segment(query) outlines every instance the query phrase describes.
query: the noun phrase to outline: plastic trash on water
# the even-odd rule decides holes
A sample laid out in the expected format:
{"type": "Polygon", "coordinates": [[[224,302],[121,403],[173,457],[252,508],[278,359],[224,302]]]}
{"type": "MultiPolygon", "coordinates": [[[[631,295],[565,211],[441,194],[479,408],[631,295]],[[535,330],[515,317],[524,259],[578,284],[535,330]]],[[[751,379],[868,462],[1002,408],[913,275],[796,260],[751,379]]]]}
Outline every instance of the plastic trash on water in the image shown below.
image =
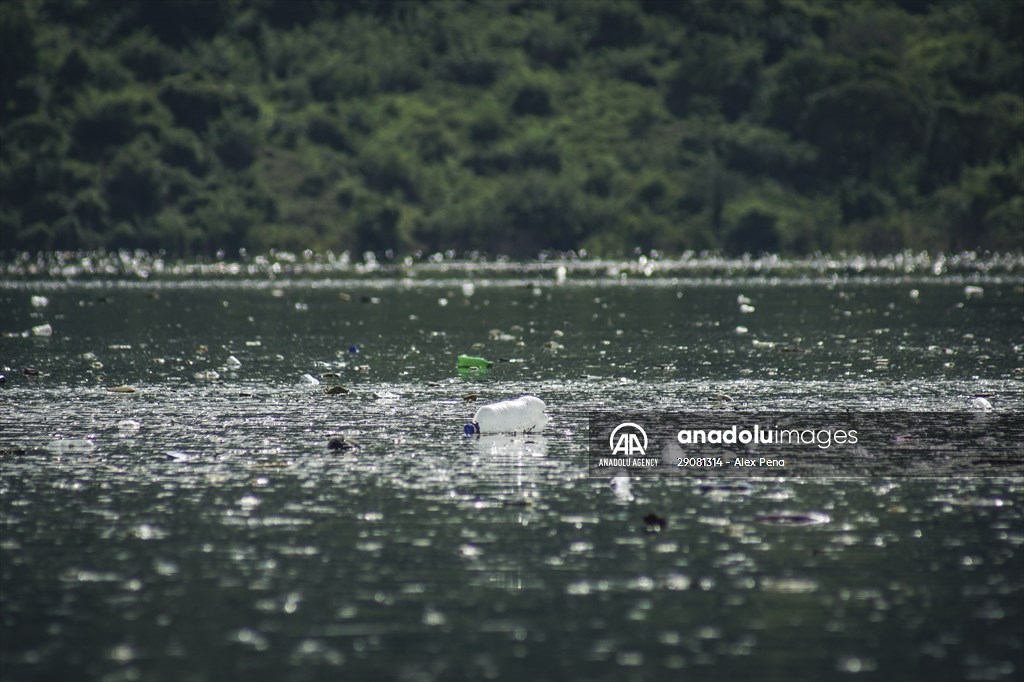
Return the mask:
{"type": "Polygon", "coordinates": [[[467,435],[478,434],[518,433],[541,432],[548,421],[545,403],[539,398],[527,395],[514,399],[486,405],[478,409],[471,423],[465,425],[464,431],[467,435]]]}
{"type": "Polygon", "coordinates": [[[34,326],[31,331],[34,336],[44,337],[48,337],[52,336],[53,331],[52,327],[49,323],[45,323],[45,324],[34,326]]]}
{"type": "Polygon", "coordinates": [[[49,304],[49,300],[47,297],[39,295],[33,295],[30,300],[33,307],[45,307],[49,304]]]}
{"type": "Polygon", "coordinates": [[[312,386],[318,386],[321,382],[316,378],[310,374],[306,373],[300,377],[299,383],[303,385],[312,386]]]}
{"type": "Polygon", "coordinates": [[[459,355],[457,363],[457,374],[463,378],[480,378],[486,375],[490,370],[494,363],[481,357],[463,355],[459,355]]]}
{"type": "Polygon", "coordinates": [[[633,501],[635,498],[631,490],[631,478],[626,472],[619,472],[611,479],[609,484],[614,496],[619,500],[626,502],[633,501]]]}
{"type": "Polygon", "coordinates": [[[86,439],[60,439],[49,442],[44,448],[51,453],[60,454],[85,453],[92,452],[95,448],[93,441],[86,439]]]}
{"type": "Polygon", "coordinates": [[[457,366],[459,368],[469,368],[488,369],[493,366],[493,362],[489,361],[484,358],[480,357],[464,355],[458,355],[457,366]]]}
{"type": "Polygon", "coordinates": [[[976,396],[968,401],[971,409],[975,411],[992,411],[993,407],[989,400],[982,396],[976,396]]]}

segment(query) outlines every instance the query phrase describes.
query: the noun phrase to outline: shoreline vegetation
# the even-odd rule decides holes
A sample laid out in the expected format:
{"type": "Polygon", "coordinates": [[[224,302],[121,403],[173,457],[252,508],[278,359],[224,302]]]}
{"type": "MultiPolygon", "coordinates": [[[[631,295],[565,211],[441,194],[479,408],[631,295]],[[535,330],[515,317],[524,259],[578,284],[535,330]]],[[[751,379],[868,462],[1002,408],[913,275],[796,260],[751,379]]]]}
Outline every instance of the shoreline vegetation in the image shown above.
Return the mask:
{"type": "Polygon", "coordinates": [[[0,256],[6,271],[36,259],[27,252],[94,252],[114,262],[138,249],[163,260],[223,260],[223,254],[292,254],[299,262],[369,253],[384,263],[449,253],[525,259],[548,253],[611,259],[648,254],[777,254],[800,257],[823,253],[898,254],[1024,252],[1024,3],[997,0],[819,1],[804,0],[527,2],[220,1],[9,0],[0,4],[0,256]]]}

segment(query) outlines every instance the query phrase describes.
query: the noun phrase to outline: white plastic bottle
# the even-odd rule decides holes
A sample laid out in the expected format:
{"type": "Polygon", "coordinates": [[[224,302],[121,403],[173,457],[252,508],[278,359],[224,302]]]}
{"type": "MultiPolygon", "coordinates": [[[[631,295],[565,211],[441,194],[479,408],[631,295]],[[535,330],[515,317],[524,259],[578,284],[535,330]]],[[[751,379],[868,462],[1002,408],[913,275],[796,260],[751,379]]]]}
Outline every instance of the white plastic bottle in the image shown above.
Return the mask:
{"type": "Polygon", "coordinates": [[[467,435],[478,434],[513,433],[540,432],[548,422],[545,403],[537,397],[528,395],[514,399],[482,406],[476,413],[471,424],[466,424],[464,431],[467,435]]]}

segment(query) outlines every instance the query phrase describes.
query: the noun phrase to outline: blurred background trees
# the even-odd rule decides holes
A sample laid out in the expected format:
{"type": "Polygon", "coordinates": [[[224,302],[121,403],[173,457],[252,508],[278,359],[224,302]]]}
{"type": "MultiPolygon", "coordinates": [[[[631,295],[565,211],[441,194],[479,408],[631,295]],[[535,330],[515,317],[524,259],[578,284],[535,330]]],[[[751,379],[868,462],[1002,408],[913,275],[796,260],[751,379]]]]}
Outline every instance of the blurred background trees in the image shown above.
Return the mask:
{"type": "Polygon", "coordinates": [[[1000,0],[827,1],[795,0],[592,0],[585,2],[194,0],[6,0],[0,8],[0,250],[142,247],[182,255],[276,248],[411,252],[456,249],[529,257],[544,249],[581,249],[612,256],[643,250],[719,249],[733,253],[1024,247],[1024,3],[1000,0]]]}

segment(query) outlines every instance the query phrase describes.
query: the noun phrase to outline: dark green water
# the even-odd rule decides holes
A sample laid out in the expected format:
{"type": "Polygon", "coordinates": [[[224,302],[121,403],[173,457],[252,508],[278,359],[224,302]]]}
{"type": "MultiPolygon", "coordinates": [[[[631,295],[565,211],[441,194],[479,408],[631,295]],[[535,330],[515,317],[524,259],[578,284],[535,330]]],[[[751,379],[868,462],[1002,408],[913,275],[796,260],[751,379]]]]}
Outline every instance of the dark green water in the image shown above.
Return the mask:
{"type": "Polygon", "coordinates": [[[857,410],[968,411],[968,398],[985,393],[998,413],[1024,410],[1024,298],[1019,277],[680,278],[573,277],[560,286],[549,273],[466,277],[235,278],[45,281],[14,278],[0,284],[0,364],[8,380],[0,395],[0,674],[2,680],[665,679],[1019,679],[1024,669],[1024,482],[1019,478],[757,479],[730,490],[677,478],[636,478],[629,501],[587,474],[586,413],[591,410],[857,410]],[[552,423],[538,436],[465,438],[461,430],[479,404],[527,393],[544,398],[552,423]],[[486,377],[459,378],[454,369],[458,353],[482,354],[497,363],[486,377]],[[777,512],[815,514],[824,522],[798,525],[771,522],[777,512]],[[357,451],[327,452],[327,439],[341,433],[361,442],[357,451]],[[653,511],[668,521],[661,533],[645,533],[644,515],[653,511]],[[46,322],[53,328],[49,338],[22,334],[46,322]],[[755,311],[740,313],[738,296],[748,296],[755,311]],[[304,373],[321,379],[318,386],[299,383],[304,373]],[[32,307],[32,295],[48,297],[47,306],[32,307]],[[325,394],[336,383],[350,393],[325,394]]]}

